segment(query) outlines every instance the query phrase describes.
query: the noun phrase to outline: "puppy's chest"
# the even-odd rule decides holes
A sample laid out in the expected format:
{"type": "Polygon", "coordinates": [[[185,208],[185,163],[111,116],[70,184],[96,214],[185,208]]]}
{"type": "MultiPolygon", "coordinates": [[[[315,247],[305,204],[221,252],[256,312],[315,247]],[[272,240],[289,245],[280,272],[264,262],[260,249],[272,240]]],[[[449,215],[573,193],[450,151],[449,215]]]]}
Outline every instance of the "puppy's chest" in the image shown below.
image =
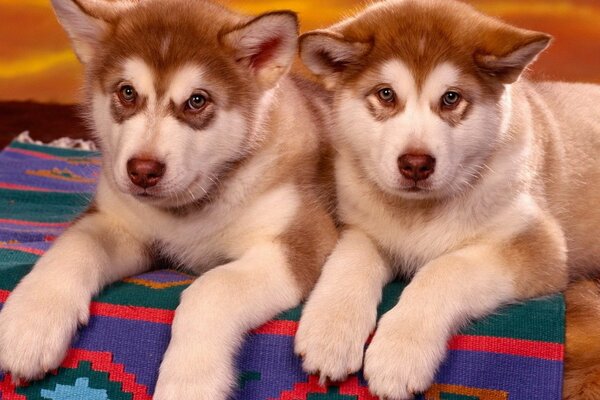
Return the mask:
{"type": "Polygon", "coordinates": [[[174,258],[186,268],[201,272],[221,264],[226,261],[241,258],[244,253],[257,244],[274,241],[278,236],[282,235],[296,217],[300,204],[300,197],[294,185],[282,185],[255,198],[232,207],[224,204],[216,207],[209,212],[194,214],[184,217],[171,217],[164,220],[161,229],[156,230],[157,243],[166,255],[174,258]]]}
{"type": "Polygon", "coordinates": [[[184,268],[197,272],[202,272],[213,267],[227,258],[226,254],[228,250],[226,244],[227,226],[226,221],[219,221],[209,218],[201,218],[197,216],[172,217],[162,221],[161,228],[157,230],[152,246],[154,251],[162,256],[174,261],[184,268]]]}
{"type": "Polygon", "coordinates": [[[407,275],[411,275],[428,262],[442,255],[459,247],[478,234],[462,217],[460,212],[451,207],[433,212],[420,210],[395,212],[385,205],[368,202],[362,200],[349,201],[343,208],[343,212],[345,221],[364,230],[376,243],[383,252],[390,256],[391,260],[400,273],[407,275]]]}

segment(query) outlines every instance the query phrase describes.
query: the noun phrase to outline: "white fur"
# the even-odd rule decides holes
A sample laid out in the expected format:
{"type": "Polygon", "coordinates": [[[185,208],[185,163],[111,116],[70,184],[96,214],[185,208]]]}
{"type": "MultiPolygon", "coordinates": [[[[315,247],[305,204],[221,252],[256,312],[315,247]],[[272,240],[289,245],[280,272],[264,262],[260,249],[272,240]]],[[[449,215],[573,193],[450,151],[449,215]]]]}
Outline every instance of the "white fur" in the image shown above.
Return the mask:
{"type": "Polygon", "coordinates": [[[180,68],[174,76],[169,86],[167,94],[165,98],[165,102],[174,101],[175,104],[183,104],[193,93],[198,88],[207,88],[205,86],[211,82],[206,78],[206,74],[201,67],[193,64],[189,64],[180,68]]]}
{"type": "Polygon", "coordinates": [[[206,273],[184,292],[173,325],[171,342],[163,361],[154,398],[161,400],[195,399],[202,400],[225,399],[236,384],[234,357],[241,344],[244,333],[268,319],[283,308],[291,308],[301,300],[301,293],[288,269],[280,267],[287,263],[284,249],[272,243],[267,242],[257,244],[240,259],[206,273]]]}
{"type": "Polygon", "coordinates": [[[382,66],[379,73],[381,82],[388,84],[394,89],[398,97],[406,104],[404,112],[388,120],[381,122],[374,122],[363,100],[350,91],[341,92],[338,113],[339,132],[343,132],[342,141],[346,142],[357,152],[363,153],[367,150],[367,155],[361,154],[362,165],[372,181],[376,182],[383,191],[395,195],[401,195],[408,198],[443,197],[459,192],[467,186],[475,174],[480,172],[481,165],[474,162],[471,169],[464,161],[471,158],[483,161],[491,151],[493,145],[498,141],[500,137],[490,137],[490,132],[500,132],[499,128],[504,119],[503,115],[499,115],[487,104],[477,104],[468,119],[456,127],[452,127],[435,114],[431,107],[437,104],[444,93],[455,86],[460,72],[456,67],[448,63],[441,64],[434,69],[427,78],[422,88],[417,88],[414,78],[406,65],[401,60],[392,60],[382,66]],[[424,185],[428,192],[424,193],[414,193],[401,190],[406,184],[398,168],[398,158],[415,148],[425,151],[436,159],[436,171],[424,185]]]}
{"type": "Polygon", "coordinates": [[[392,278],[391,270],[379,253],[377,248],[365,234],[359,231],[349,230],[343,234],[335,250],[326,263],[321,277],[305,307],[295,342],[295,352],[303,358],[303,368],[310,373],[320,373],[322,382],[327,378],[337,381],[343,380],[350,374],[359,370],[362,365],[365,341],[375,327],[377,314],[376,309],[381,297],[381,290],[384,284],[392,278]]]}
{"type": "Polygon", "coordinates": [[[400,302],[380,320],[376,334],[365,355],[365,376],[368,380],[371,392],[378,396],[395,399],[406,399],[429,388],[439,366],[446,356],[446,345],[451,335],[471,318],[479,318],[495,310],[498,306],[514,299],[513,278],[505,272],[504,260],[497,258],[495,246],[471,246],[446,254],[425,265],[402,294],[400,302]]]}
{"type": "MultiPolygon", "coordinates": [[[[242,145],[247,135],[246,122],[240,112],[235,110],[219,110],[211,126],[200,135],[193,129],[175,118],[166,111],[172,101],[176,105],[183,104],[200,88],[219,98],[218,87],[209,81],[201,67],[194,65],[185,65],[174,73],[166,95],[159,102],[154,84],[156,77],[154,72],[139,59],[131,59],[124,62],[123,71],[124,80],[131,84],[139,94],[147,99],[146,110],[120,124],[112,121],[109,111],[110,97],[100,93],[95,93],[93,113],[100,139],[106,143],[105,162],[112,166],[112,179],[122,192],[138,194],[144,191],[130,182],[126,167],[128,160],[142,156],[156,159],[166,164],[166,173],[156,187],[147,189],[148,193],[159,196],[152,200],[156,206],[176,202],[179,206],[192,202],[202,197],[215,185],[214,181],[224,161],[241,156],[247,151],[242,145]]],[[[269,100],[257,106],[256,129],[261,129],[262,113],[271,106],[269,100]]],[[[273,96],[269,90],[263,97],[269,99],[273,96]]]]}

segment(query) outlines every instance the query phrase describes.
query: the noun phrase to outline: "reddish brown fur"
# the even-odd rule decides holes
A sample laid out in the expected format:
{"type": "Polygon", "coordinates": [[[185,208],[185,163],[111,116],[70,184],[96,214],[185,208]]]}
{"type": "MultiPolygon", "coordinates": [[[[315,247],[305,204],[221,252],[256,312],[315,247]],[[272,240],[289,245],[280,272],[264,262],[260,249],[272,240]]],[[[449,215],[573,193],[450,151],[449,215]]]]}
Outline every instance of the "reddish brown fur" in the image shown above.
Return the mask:
{"type": "Polygon", "coordinates": [[[595,400],[600,399],[600,343],[598,336],[600,329],[600,280],[589,280],[574,284],[566,291],[567,313],[567,324],[565,370],[564,395],[564,400],[595,400]]]}
{"type": "Polygon", "coordinates": [[[337,67],[342,74],[342,83],[344,87],[351,87],[368,75],[370,71],[377,71],[383,63],[394,58],[402,60],[408,67],[415,78],[418,87],[422,86],[426,78],[436,66],[444,62],[451,62],[459,68],[465,76],[477,78],[477,83],[487,98],[495,99],[503,90],[499,76],[505,72],[491,69],[490,64],[484,62],[504,56],[525,45],[538,40],[549,39],[547,35],[515,28],[496,19],[482,15],[464,3],[439,1],[423,2],[409,0],[388,6],[384,5],[373,8],[346,23],[342,23],[330,29],[331,36],[350,43],[359,43],[365,47],[363,56],[350,63],[342,64],[337,67]]]}
{"type": "Polygon", "coordinates": [[[210,1],[182,2],[176,5],[153,2],[147,6],[141,5],[126,12],[113,23],[99,46],[98,53],[89,67],[87,79],[88,85],[99,84],[101,89],[108,94],[113,93],[119,82],[119,73],[125,60],[138,57],[157,73],[157,96],[164,95],[173,73],[185,65],[192,63],[203,66],[210,79],[220,85],[220,90],[211,99],[224,109],[228,109],[245,104],[252,104],[258,98],[258,87],[245,68],[234,61],[233,50],[222,44],[220,38],[225,33],[239,27],[242,22],[248,22],[250,18],[243,19],[210,1]],[[212,24],[197,24],[203,18],[213,20],[217,18],[223,19],[212,24]],[[165,38],[171,38],[166,52],[161,51],[165,38]],[[145,40],[130,40],[143,37],[145,40]]]}

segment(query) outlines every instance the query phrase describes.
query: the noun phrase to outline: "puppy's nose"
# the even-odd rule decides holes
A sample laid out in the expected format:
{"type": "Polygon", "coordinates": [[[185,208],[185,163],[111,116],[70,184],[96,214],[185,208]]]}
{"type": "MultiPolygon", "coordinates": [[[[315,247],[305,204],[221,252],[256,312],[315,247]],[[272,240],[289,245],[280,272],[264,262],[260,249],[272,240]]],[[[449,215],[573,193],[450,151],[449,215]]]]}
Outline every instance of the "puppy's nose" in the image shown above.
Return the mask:
{"type": "Polygon", "coordinates": [[[135,185],[145,189],[156,186],[164,175],[166,168],[165,164],[162,163],[155,160],[147,159],[139,159],[136,158],[128,160],[127,164],[127,171],[130,179],[135,185]]]}
{"type": "Polygon", "coordinates": [[[436,159],[429,155],[413,154],[406,154],[398,158],[398,165],[400,172],[406,179],[413,180],[416,182],[428,179],[435,171],[436,159]]]}

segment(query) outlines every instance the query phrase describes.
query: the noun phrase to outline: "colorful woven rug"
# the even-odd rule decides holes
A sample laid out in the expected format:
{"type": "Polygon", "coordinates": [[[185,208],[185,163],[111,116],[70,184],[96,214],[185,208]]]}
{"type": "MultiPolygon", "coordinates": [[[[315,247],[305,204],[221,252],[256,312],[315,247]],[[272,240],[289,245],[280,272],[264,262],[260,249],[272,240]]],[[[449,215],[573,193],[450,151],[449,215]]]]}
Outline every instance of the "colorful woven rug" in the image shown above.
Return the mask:
{"type": "MultiPolygon", "coordinates": [[[[41,381],[17,389],[11,385],[9,377],[0,374],[0,399],[5,400],[37,399],[72,400],[142,400],[151,398],[160,362],[169,340],[171,320],[181,292],[193,280],[191,276],[167,270],[160,270],[124,280],[104,290],[91,306],[92,317],[88,327],[82,328],[61,368],[41,381]]],[[[422,398],[434,400],[560,400],[562,378],[564,331],[564,303],[561,295],[503,309],[493,316],[472,325],[449,343],[449,357],[438,374],[435,385],[422,398]]],[[[73,218],[85,208],[91,198],[99,166],[97,154],[15,142],[0,154],[0,307],[15,286],[73,218]]],[[[299,360],[293,354],[293,338],[301,312],[300,308],[285,313],[273,321],[249,334],[238,360],[240,375],[236,400],[372,400],[363,377],[355,376],[340,385],[320,387],[317,378],[303,374],[299,360]]],[[[403,287],[402,283],[395,283],[386,288],[380,314],[395,305],[403,287]]]]}

